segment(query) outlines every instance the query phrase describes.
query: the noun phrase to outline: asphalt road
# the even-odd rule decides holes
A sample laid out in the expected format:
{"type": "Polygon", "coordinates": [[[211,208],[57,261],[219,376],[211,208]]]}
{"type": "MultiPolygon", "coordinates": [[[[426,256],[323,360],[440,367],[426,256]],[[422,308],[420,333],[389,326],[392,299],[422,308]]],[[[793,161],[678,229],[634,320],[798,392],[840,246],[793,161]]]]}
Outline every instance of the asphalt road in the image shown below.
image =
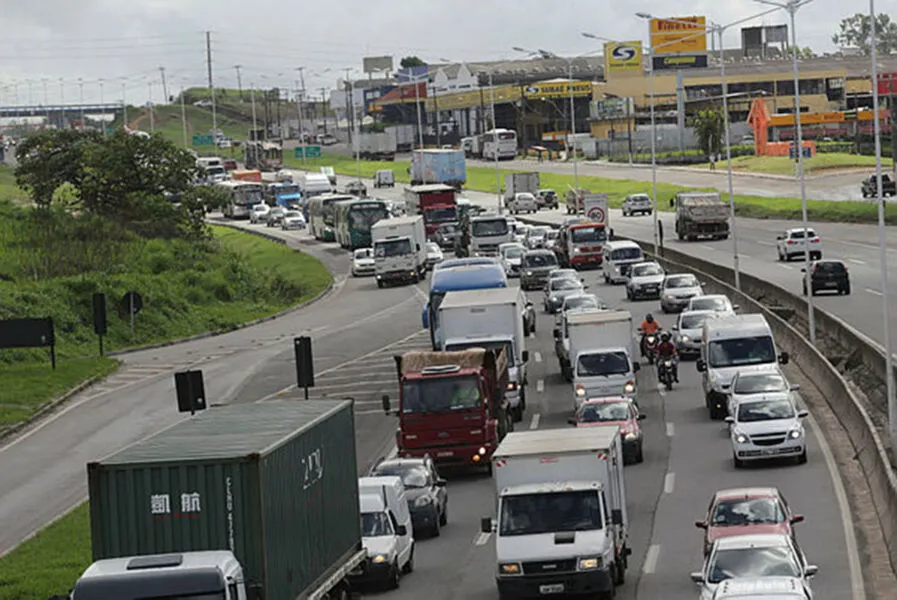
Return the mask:
{"type": "MultiPolygon", "coordinates": [[[[701,533],[692,523],[702,518],[713,493],[722,488],[754,485],[779,487],[796,512],[806,514],[806,522],[796,526],[809,560],[821,568],[813,583],[818,600],[851,598],[850,571],[839,506],[832,483],[832,475],[820,449],[815,427],[809,438],[809,461],[806,465],[780,464],[752,467],[736,471],[732,465],[730,445],[722,423],[709,421],[704,407],[699,377],[691,361],[681,364],[680,383],[672,392],[659,392],[653,369],[646,367],[639,373],[640,406],[645,415],[645,463],[625,467],[633,552],[626,584],[617,591],[624,600],[636,598],[674,600],[696,598],[697,591],[688,574],[701,568],[701,533]]],[[[397,599],[468,600],[497,598],[493,577],[495,565],[494,540],[479,534],[479,519],[494,512],[494,487],[491,479],[484,475],[448,474],[450,520],[439,538],[418,540],[414,572],[404,578],[398,591],[373,594],[379,598],[397,599]]],[[[527,341],[531,359],[529,406],[520,428],[565,428],[572,409],[572,386],[561,378],[554,353],[552,335],[553,317],[540,313],[536,336],[527,341]]],[[[658,311],[656,302],[628,303],[621,288],[599,284],[595,272],[584,274],[592,292],[602,296],[610,305],[628,309],[638,316],[649,310],[658,311]]],[[[529,294],[538,308],[541,304],[539,294],[529,294]]]]}

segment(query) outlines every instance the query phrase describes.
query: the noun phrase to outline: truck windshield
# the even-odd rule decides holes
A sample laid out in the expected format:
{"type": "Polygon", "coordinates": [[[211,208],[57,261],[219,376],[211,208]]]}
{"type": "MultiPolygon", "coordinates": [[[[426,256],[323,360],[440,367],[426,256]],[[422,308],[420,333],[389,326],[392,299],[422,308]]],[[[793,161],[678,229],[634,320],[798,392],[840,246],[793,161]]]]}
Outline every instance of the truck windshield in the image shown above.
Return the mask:
{"type": "Polygon", "coordinates": [[[455,207],[449,207],[447,208],[438,208],[428,209],[424,211],[424,217],[427,223],[438,223],[453,222],[457,220],[457,213],[455,207]]]}
{"type": "Polygon", "coordinates": [[[613,251],[611,256],[612,260],[640,260],[643,256],[640,248],[621,248],[613,251]]]}
{"type": "Polygon", "coordinates": [[[487,220],[479,220],[472,223],[472,235],[476,237],[493,236],[499,236],[506,235],[509,231],[509,226],[507,220],[503,218],[498,218],[487,220]]]}
{"type": "Polygon", "coordinates": [[[387,514],[382,512],[376,513],[361,513],[361,519],[362,537],[376,537],[393,535],[393,527],[387,514]]]}
{"type": "Polygon", "coordinates": [[[716,368],[734,367],[758,364],[774,363],[776,360],[774,343],[770,335],[750,337],[710,342],[709,348],[709,365],[716,368]]]}
{"type": "Polygon", "coordinates": [[[458,410],[478,408],[482,405],[482,400],[476,377],[472,376],[462,377],[444,377],[408,380],[403,383],[402,390],[402,410],[403,414],[448,412],[458,410]]]}
{"type": "Polygon", "coordinates": [[[577,376],[584,377],[619,375],[627,374],[630,369],[629,360],[627,354],[621,351],[615,352],[606,352],[590,354],[582,354],[578,357],[576,372],[577,376]]]}
{"type": "Polygon", "coordinates": [[[389,240],[375,243],[374,253],[375,258],[384,258],[402,256],[411,254],[411,242],[407,239],[400,239],[396,240],[389,240]]]}
{"type": "Polygon", "coordinates": [[[279,197],[281,196],[296,195],[300,194],[300,189],[298,185],[283,185],[275,190],[275,195],[279,197]]]}
{"type": "Polygon", "coordinates": [[[489,350],[495,350],[504,349],[508,362],[508,366],[511,367],[515,366],[514,356],[510,342],[496,341],[493,342],[485,341],[474,342],[455,344],[448,344],[445,351],[462,351],[471,348],[483,348],[489,350]]]}
{"type": "Polygon", "coordinates": [[[576,243],[602,242],[606,241],[607,237],[606,230],[602,227],[578,227],[571,230],[571,242],[576,243]]]}
{"type": "Polygon", "coordinates": [[[553,493],[533,494],[509,496],[502,499],[500,523],[500,536],[528,535],[574,531],[601,530],[602,526],[598,494],[593,490],[553,493]]]}
{"type": "Polygon", "coordinates": [[[541,253],[537,254],[525,254],[523,260],[525,266],[531,268],[552,268],[557,267],[558,263],[554,255],[546,253],[541,253]]]}
{"type": "Polygon", "coordinates": [[[355,228],[368,230],[374,224],[379,221],[389,217],[389,213],[384,204],[372,204],[352,207],[349,212],[350,227],[355,228]]]}

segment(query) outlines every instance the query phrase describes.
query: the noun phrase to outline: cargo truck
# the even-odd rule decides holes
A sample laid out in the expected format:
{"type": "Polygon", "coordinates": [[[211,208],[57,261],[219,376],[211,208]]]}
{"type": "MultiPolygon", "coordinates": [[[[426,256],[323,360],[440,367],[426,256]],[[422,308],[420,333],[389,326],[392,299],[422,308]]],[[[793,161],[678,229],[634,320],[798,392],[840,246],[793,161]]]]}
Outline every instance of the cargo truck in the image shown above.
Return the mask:
{"type": "Polygon", "coordinates": [[[584,213],[584,197],[592,193],[590,189],[581,188],[577,189],[570,187],[566,192],[565,197],[566,209],[566,213],[577,215],[584,213]]]}
{"type": "Polygon", "coordinates": [[[505,187],[504,198],[505,206],[509,206],[509,203],[513,201],[516,193],[526,193],[531,194],[535,197],[538,193],[539,189],[539,173],[535,172],[527,173],[513,173],[505,176],[505,187]]]}
{"type": "Polygon", "coordinates": [[[398,408],[392,413],[389,396],[383,396],[383,409],[388,415],[393,414],[399,418],[399,428],[396,435],[397,452],[400,457],[420,457],[428,455],[439,464],[458,466],[481,466],[491,470],[490,457],[504,436],[514,428],[505,394],[508,381],[508,360],[503,348],[496,351],[479,348],[458,352],[408,352],[395,358],[399,382],[398,408]]]}
{"type": "Polygon", "coordinates": [[[720,199],[720,194],[713,192],[679,192],[671,202],[675,205],[675,231],[679,240],[693,241],[699,238],[727,239],[729,235],[729,226],[730,207],[720,199]]]}
{"type": "Polygon", "coordinates": [[[397,149],[395,137],[389,133],[385,132],[377,132],[375,133],[361,133],[356,136],[353,141],[353,152],[359,154],[360,158],[366,160],[383,160],[390,161],[394,160],[397,149]]]}
{"type": "Polygon", "coordinates": [[[375,264],[375,276],[378,287],[383,288],[387,283],[402,282],[416,283],[425,277],[427,265],[426,235],[422,216],[408,216],[381,220],[371,226],[371,235],[375,264]]]}
{"type": "Polygon", "coordinates": [[[564,378],[568,381],[572,381],[572,368],[571,361],[577,352],[605,339],[612,340],[616,343],[623,343],[632,337],[631,322],[623,315],[617,315],[605,316],[604,311],[591,311],[566,314],[562,319],[561,325],[554,330],[555,348],[560,370],[564,378]],[[609,329],[617,330],[609,333],[609,329]]]}
{"type": "Polygon", "coordinates": [[[421,215],[424,220],[428,238],[432,238],[436,233],[440,225],[446,223],[456,223],[458,218],[457,207],[457,190],[453,187],[443,184],[429,184],[406,187],[404,191],[405,210],[408,215],[421,215]]]}
{"type": "Polygon", "coordinates": [[[524,598],[571,594],[614,598],[615,586],[623,584],[631,553],[620,432],[616,425],[577,429],[549,429],[510,433],[492,455],[498,519],[483,517],[481,524],[482,533],[495,534],[496,582],[500,598],[524,598]]]}
{"type": "Polygon", "coordinates": [[[459,222],[458,232],[455,238],[455,253],[457,257],[479,256],[498,257],[498,249],[501,244],[515,241],[515,233],[505,216],[494,214],[486,214],[474,215],[468,212],[459,222]]]}
{"type": "Polygon", "coordinates": [[[414,125],[393,125],[385,128],[385,131],[391,135],[395,139],[397,152],[410,152],[416,142],[415,129],[414,125]]]}
{"type": "Polygon", "coordinates": [[[490,349],[505,348],[508,361],[509,379],[506,394],[514,421],[522,421],[526,403],[527,367],[529,355],[526,349],[526,337],[528,330],[526,316],[528,302],[520,287],[499,288],[449,292],[440,306],[439,313],[443,351],[459,351],[476,347],[490,349]]]}
{"type": "Polygon", "coordinates": [[[593,397],[612,396],[624,396],[635,398],[637,391],[636,374],[640,367],[636,357],[631,314],[624,310],[617,310],[571,315],[568,322],[589,321],[592,327],[583,335],[575,335],[570,340],[568,357],[573,380],[573,410],[578,410],[583,401],[593,397]]]}
{"type": "Polygon", "coordinates": [[[466,159],[462,150],[446,149],[426,149],[412,151],[411,182],[414,186],[431,183],[442,183],[460,189],[466,182],[466,159]]]}
{"type": "Polygon", "coordinates": [[[75,585],[73,600],[134,600],[148,598],[206,598],[220,600],[275,600],[347,598],[350,591],[347,577],[365,561],[360,524],[353,406],[351,401],[319,401],[229,405],[211,408],[88,466],[93,563],[75,585]]]}

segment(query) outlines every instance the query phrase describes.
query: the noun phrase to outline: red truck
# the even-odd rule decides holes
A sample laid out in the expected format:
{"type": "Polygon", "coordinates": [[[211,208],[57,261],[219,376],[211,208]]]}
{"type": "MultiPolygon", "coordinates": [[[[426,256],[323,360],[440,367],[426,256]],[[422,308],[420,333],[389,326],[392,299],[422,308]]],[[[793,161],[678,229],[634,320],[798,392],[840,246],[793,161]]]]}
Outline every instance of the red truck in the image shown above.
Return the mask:
{"type": "Polygon", "coordinates": [[[406,214],[423,216],[428,239],[432,239],[441,223],[456,223],[458,219],[456,195],[457,191],[454,187],[443,184],[428,184],[406,187],[404,193],[406,214]]]}
{"type": "Polygon", "coordinates": [[[383,408],[387,415],[394,414],[399,418],[399,428],[396,434],[398,457],[431,456],[437,463],[452,466],[484,466],[491,470],[491,455],[506,434],[514,428],[505,392],[508,385],[508,359],[503,349],[497,351],[474,348],[462,351],[448,352],[414,351],[395,357],[400,389],[397,410],[391,412],[389,396],[383,396],[383,408]]]}
{"type": "Polygon", "coordinates": [[[578,219],[573,222],[565,225],[560,228],[554,248],[559,264],[566,268],[573,268],[580,269],[589,266],[600,267],[602,263],[604,246],[608,239],[606,224],[582,219],[578,219]]]}

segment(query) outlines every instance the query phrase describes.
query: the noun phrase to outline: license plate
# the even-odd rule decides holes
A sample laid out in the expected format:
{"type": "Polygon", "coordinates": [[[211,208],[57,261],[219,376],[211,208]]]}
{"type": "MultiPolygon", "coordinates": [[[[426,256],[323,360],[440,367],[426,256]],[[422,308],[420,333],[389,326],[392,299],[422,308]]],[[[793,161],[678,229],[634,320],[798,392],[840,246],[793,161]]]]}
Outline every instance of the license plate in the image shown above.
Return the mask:
{"type": "Polygon", "coordinates": [[[453,456],[453,452],[451,451],[442,451],[444,452],[440,452],[436,455],[439,457],[449,457],[453,456]]]}
{"type": "Polygon", "coordinates": [[[826,287],[837,287],[839,283],[835,282],[826,282],[826,287]]]}
{"type": "Polygon", "coordinates": [[[539,590],[540,594],[546,595],[551,594],[559,594],[564,593],[565,589],[564,584],[549,584],[545,585],[540,585],[539,590]]]}
{"type": "Polygon", "coordinates": [[[777,453],[777,450],[764,450],[763,453],[765,455],[773,455],[777,453]]]}

